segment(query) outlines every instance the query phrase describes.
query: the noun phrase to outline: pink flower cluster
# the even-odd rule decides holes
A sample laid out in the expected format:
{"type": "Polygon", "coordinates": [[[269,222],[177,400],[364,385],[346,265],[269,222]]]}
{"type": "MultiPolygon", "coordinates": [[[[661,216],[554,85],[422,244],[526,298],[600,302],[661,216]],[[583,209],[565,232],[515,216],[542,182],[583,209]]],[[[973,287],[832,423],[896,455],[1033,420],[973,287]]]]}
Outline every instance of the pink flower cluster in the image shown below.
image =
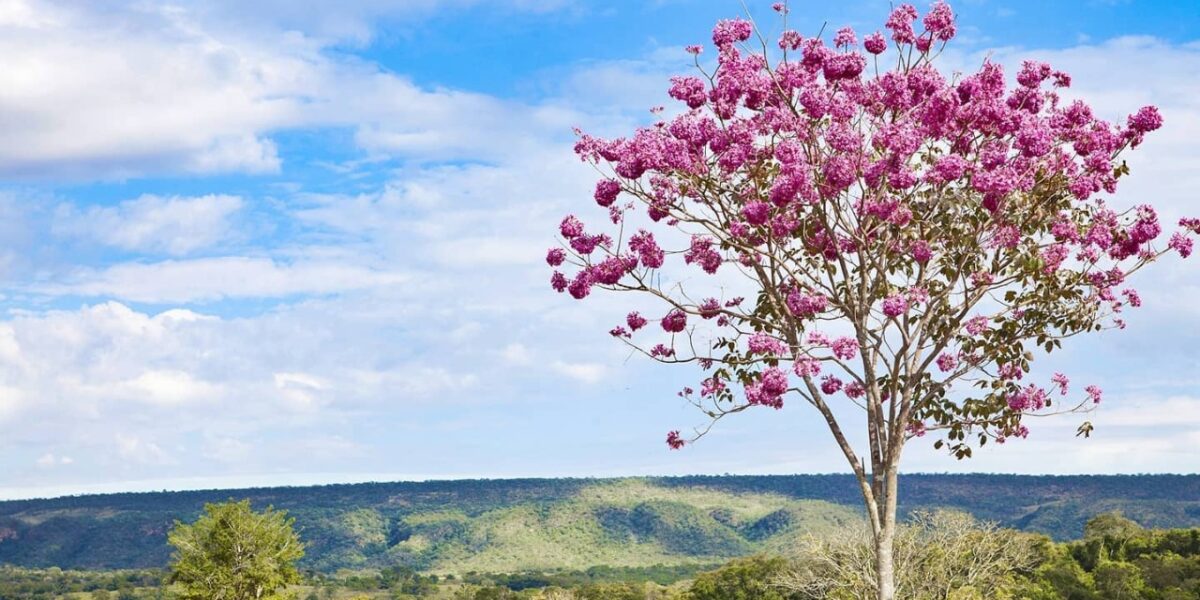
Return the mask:
{"type": "Polygon", "coordinates": [[[757,381],[746,386],[745,392],[749,404],[767,406],[778,409],[783,407],[783,395],[788,391],[788,377],[784,371],[776,367],[769,367],[760,374],[757,381]]]}
{"type": "Polygon", "coordinates": [[[760,354],[774,356],[786,356],[788,352],[786,344],[777,338],[765,333],[756,333],[749,338],[748,347],[751,354],[760,354]]]}
{"type": "MultiPolygon", "coordinates": [[[[652,292],[672,305],[659,322],[665,334],[681,334],[691,326],[719,329],[717,349],[761,367],[745,387],[747,403],[780,408],[788,388],[788,374],[776,365],[790,357],[797,377],[816,378],[824,360],[852,361],[861,352],[872,357],[878,348],[860,348],[857,337],[830,339],[811,330],[812,323],[869,316],[875,328],[902,327],[930,314],[948,321],[937,325],[951,337],[933,362],[949,381],[973,368],[993,367],[1012,394],[997,396],[1018,414],[1046,406],[1047,391],[1035,386],[1016,388],[1027,367],[1013,363],[998,365],[980,349],[1023,327],[1040,312],[1021,306],[963,320],[941,290],[965,288],[962,299],[1007,286],[1037,288],[1040,302],[1064,286],[1075,286],[1064,296],[1089,304],[1079,315],[1141,305],[1135,290],[1124,288],[1125,275],[1169,250],[1187,258],[1200,231],[1200,219],[1183,219],[1161,249],[1164,228],[1149,205],[1118,213],[1099,198],[1114,193],[1125,168],[1119,156],[1164,124],[1158,108],[1146,105],[1116,124],[1098,117],[1085,102],[1060,96],[1072,77],[1043,62],[1025,61],[1014,74],[987,60],[975,71],[948,78],[933,61],[958,32],[953,9],[939,0],[923,15],[911,4],[896,5],[879,31],[863,35],[842,27],[827,40],[785,29],[778,38],[781,61],[758,50],[752,23],[741,19],[722,20],[714,26],[715,68],[700,74],[671,77],[667,92],[681,110],[619,138],[603,139],[579,132],[574,152],[606,173],[595,185],[593,199],[612,221],[611,234],[598,233],[573,214],[557,224],[563,247],[546,252],[553,289],[582,300],[595,288],[652,292]],[[682,280],[666,269],[717,276],[725,263],[763,284],[752,307],[682,293],[682,286],[652,290],[654,282],[682,280]],[[864,271],[879,269],[865,307],[850,306],[843,294],[856,268],[864,271]],[[797,348],[782,342],[811,332],[797,348]],[[644,217],[644,228],[629,224],[644,217]],[[895,64],[879,72],[873,65],[895,64]]],[[[868,392],[861,384],[825,375],[819,389],[856,398],[868,392]]],[[[628,340],[648,323],[635,311],[610,333],[628,340]]],[[[705,378],[700,397],[712,398],[734,379],[705,378]]],[[[649,352],[656,358],[674,357],[675,348],[659,344],[649,352]]],[[[1056,374],[1052,388],[1066,394],[1067,378],[1056,374]]],[[[1088,387],[1089,398],[1099,402],[1099,388],[1088,387]]],[[[673,431],[672,448],[684,443],[673,431]]]]}

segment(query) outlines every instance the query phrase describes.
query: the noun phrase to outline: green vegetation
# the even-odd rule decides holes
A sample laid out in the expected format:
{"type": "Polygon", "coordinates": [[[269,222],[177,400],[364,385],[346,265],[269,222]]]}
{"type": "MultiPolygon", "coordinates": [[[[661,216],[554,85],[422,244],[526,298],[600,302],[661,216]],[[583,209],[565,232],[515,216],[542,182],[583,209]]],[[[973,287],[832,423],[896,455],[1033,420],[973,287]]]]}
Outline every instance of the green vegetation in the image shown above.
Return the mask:
{"type": "MultiPolygon", "coordinates": [[[[306,556],[298,563],[302,570],[331,574],[341,569],[373,571],[396,567],[437,574],[552,572],[584,572],[593,567],[648,568],[660,565],[693,569],[752,554],[793,555],[804,534],[838,529],[859,518],[857,486],[849,475],[656,478],[617,480],[564,479],[396,483],[217,491],[124,494],[0,502],[0,563],[32,568],[95,569],[164,568],[171,557],[166,535],[175,521],[195,521],[206,503],[246,497],[256,509],[271,505],[288,512],[306,545],[306,556]]],[[[1082,538],[1086,520],[1100,513],[1117,510],[1148,528],[1200,526],[1200,476],[1037,477],[1000,475],[906,475],[901,512],[953,508],[1008,528],[1043,533],[1058,541],[1082,538]]]]}
{"type": "Polygon", "coordinates": [[[303,545],[293,528],[294,519],[269,507],[261,513],[253,512],[248,500],[205,505],[205,513],[193,524],[177,522],[168,536],[168,543],[175,548],[170,567],[172,583],[176,583],[181,600],[270,600],[278,598],[276,591],[302,580],[294,564],[304,555],[303,545]]]}
{"type": "MultiPolygon", "coordinates": [[[[1087,523],[1088,538],[1057,544],[1045,536],[983,526],[959,512],[918,514],[903,530],[897,548],[904,581],[899,598],[919,600],[1200,600],[1200,529],[1147,529],[1117,514],[1100,515],[1087,523]]],[[[532,570],[493,574],[474,572],[459,576],[424,574],[405,567],[340,572],[335,574],[307,573],[303,581],[286,589],[288,594],[300,600],[833,600],[859,597],[854,586],[870,585],[870,578],[857,571],[865,547],[852,527],[801,540],[798,553],[784,556],[761,554],[735,559],[720,566],[595,567],[585,570],[532,570]]],[[[164,571],[91,572],[0,567],[0,598],[7,600],[68,598],[72,600],[152,600],[185,598],[183,585],[166,585],[164,571]]]]}

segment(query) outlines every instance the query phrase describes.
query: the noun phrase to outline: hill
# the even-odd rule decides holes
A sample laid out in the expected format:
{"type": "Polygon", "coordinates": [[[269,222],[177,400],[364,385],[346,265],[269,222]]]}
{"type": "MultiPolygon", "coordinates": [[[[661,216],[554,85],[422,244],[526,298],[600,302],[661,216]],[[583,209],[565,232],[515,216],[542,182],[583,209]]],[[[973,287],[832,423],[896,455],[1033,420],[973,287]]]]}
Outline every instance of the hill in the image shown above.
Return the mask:
{"type": "MultiPolygon", "coordinates": [[[[248,497],[258,506],[272,505],[290,511],[310,548],[304,566],[321,571],[401,565],[432,572],[505,571],[536,569],[708,564],[764,550],[783,551],[807,532],[823,532],[858,520],[860,513],[855,482],[849,475],[800,475],[796,476],[741,476],[620,479],[540,479],[413,482],[101,495],[0,502],[0,563],[31,567],[94,568],[136,568],[164,566],[170,554],[164,538],[175,519],[192,520],[206,502],[248,497]]],[[[909,475],[902,478],[902,510],[943,507],[962,509],[1013,528],[1042,532],[1060,540],[1079,537],[1087,517],[1116,508],[1147,527],[1188,527],[1200,524],[1200,476],[1020,476],[978,475],[909,475]]]]}

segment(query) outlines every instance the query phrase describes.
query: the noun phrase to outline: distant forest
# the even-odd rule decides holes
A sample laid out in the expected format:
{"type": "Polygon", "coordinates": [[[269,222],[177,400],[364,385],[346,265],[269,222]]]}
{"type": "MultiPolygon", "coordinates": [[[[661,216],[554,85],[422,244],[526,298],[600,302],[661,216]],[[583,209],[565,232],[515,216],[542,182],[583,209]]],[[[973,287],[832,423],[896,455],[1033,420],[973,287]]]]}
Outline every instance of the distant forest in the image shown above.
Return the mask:
{"type": "MultiPolygon", "coordinates": [[[[794,476],[700,476],[667,478],[463,480],[98,495],[0,502],[0,563],[36,568],[93,569],[161,568],[169,561],[166,533],[176,520],[194,520],[206,502],[248,498],[257,508],[269,505],[289,511],[309,548],[302,566],[314,572],[399,566],[430,573],[513,572],[525,569],[582,569],[602,565],[624,569],[658,565],[703,566],[761,552],[784,552],[804,534],[843,526],[859,518],[861,501],[851,475],[798,475],[794,476]]],[[[903,476],[901,510],[956,508],[1005,527],[1046,534],[1057,540],[1080,539],[1087,519],[1114,509],[1147,528],[1180,528],[1200,526],[1200,475],[1067,476],[963,475],[918,474],[903,476]]]]}

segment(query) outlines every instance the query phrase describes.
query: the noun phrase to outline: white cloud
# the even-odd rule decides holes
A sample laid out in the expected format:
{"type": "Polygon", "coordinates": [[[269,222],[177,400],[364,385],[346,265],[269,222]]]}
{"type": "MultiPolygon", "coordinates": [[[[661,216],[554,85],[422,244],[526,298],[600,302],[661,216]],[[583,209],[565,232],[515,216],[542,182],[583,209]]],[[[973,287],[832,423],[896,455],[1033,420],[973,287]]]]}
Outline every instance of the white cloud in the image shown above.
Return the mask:
{"type": "Polygon", "coordinates": [[[594,384],[600,382],[607,373],[607,369],[604,365],[595,363],[572,363],[561,361],[554,361],[551,366],[558,372],[563,375],[581,382],[589,384],[594,384]]]}
{"type": "Polygon", "coordinates": [[[176,405],[195,402],[216,400],[222,392],[221,388],[208,382],[197,380],[188,373],[177,370],[149,370],[119,385],[134,399],[153,404],[176,405]]]}
{"type": "Polygon", "coordinates": [[[124,263],[100,270],[80,270],[61,282],[34,285],[33,291],[45,294],[116,298],[140,302],[160,303],[213,301],[229,298],[268,298],[304,294],[329,294],[352,290],[401,284],[408,280],[408,276],[402,273],[331,261],[315,261],[286,264],[265,258],[218,257],[153,263],[124,263]]]}
{"type": "Polygon", "coordinates": [[[114,206],[94,206],[83,208],[69,204],[59,205],[51,231],[55,234],[83,238],[123,249],[146,252],[164,252],[174,255],[183,255],[215,244],[229,237],[231,230],[230,218],[244,206],[241,198],[227,195],[208,195],[196,197],[164,197],[147,194],[114,206]]]}
{"type": "Polygon", "coordinates": [[[344,39],[354,43],[365,43],[375,36],[379,22],[411,22],[438,12],[463,9],[478,10],[485,9],[514,11],[545,12],[562,9],[573,4],[572,0],[408,0],[400,2],[393,0],[346,0],[336,3],[314,3],[300,4],[286,0],[260,0],[251,4],[234,0],[205,1],[185,3],[207,21],[229,25],[240,25],[256,29],[266,28],[287,31],[304,31],[323,38],[344,39]]]}
{"type": "MultiPolygon", "coordinates": [[[[144,3],[55,3],[10,1],[6,13],[9,25],[0,39],[7,66],[0,75],[0,112],[12,116],[0,126],[0,176],[34,178],[123,178],[162,173],[279,172],[280,162],[272,132],[305,127],[345,127],[357,130],[356,139],[367,150],[430,160],[497,157],[532,146],[548,131],[566,135],[577,117],[573,112],[546,106],[534,111],[484,95],[443,89],[425,90],[404,78],[325,50],[343,35],[359,35],[355,23],[374,14],[395,12],[381,3],[359,2],[356,9],[271,11],[184,4],[157,7],[144,3]],[[318,29],[317,35],[278,26],[290,24],[318,29]],[[320,30],[330,23],[335,37],[323,37],[320,30]],[[246,16],[272,15],[265,20],[246,16]]],[[[555,2],[509,2],[510,7],[535,10],[552,7],[555,2]]]]}
{"type": "Polygon", "coordinates": [[[506,361],[515,365],[529,365],[532,361],[532,356],[528,348],[524,345],[519,343],[513,342],[505,346],[500,353],[501,357],[506,361]]]}
{"type": "Polygon", "coordinates": [[[168,465],[176,462],[156,442],[147,441],[136,436],[117,433],[114,438],[119,456],[125,460],[133,463],[151,465],[168,465]]]}
{"type": "Polygon", "coordinates": [[[7,385],[0,385],[0,423],[4,423],[6,419],[15,414],[25,400],[25,392],[20,388],[7,385]]]}
{"type": "Polygon", "coordinates": [[[1189,396],[1177,396],[1157,397],[1151,396],[1139,398],[1135,397],[1122,398],[1120,402],[1112,405],[1102,405],[1092,419],[1097,425],[1105,427],[1191,428],[1200,434],[1200,398],[1189,396]]]}
{"type": "Polygon", "coordinates": [[[245,462],[250,456],[254,446],[235,438],[222,436],[213,436],[204,443],[203,456],[224,463],[238,463],[245,462]]]}
{"type": "Polygon", "coordinates": [[[46,453],[38,458],[35,462],[36,466],[45,469],[52,468],[58,466],[65,466],[73,464],[74,460],[68,456],[57,456],[52,453],[46,453]]]}
{"type": "Polygon", "coordinates": [[[309,412],[316,410],[322,403],[321,396],[323,392],[329,388],[329,384],[320,378],[306,373],[273,373],[274,386],[278,389],[283,400],[294,410],[309,412]]]}

